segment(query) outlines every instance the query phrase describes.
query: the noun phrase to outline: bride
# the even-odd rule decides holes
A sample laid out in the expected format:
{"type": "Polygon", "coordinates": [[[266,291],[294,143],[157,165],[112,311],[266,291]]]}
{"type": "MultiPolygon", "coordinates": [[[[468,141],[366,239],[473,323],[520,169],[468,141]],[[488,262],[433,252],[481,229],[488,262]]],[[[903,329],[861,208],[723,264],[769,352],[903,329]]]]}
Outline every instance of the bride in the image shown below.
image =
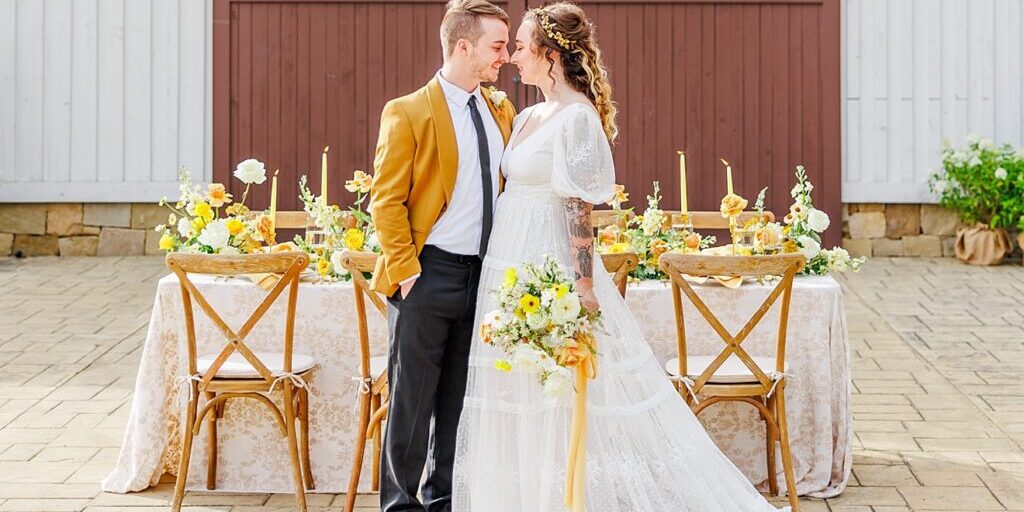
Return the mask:
{"type": "MultiPolygon", "coordinates": [[[[496,203],[493,233],[482,271],[476,318],[477,327],[484,312],[496,309],[496,296],[505,269],[541,260],[546,253],[555,257],[564,269],[575,272],[576,286],[584,306],[602,313],[605,332],[597,337],[599,375],[588,387],[585,507],[590,512],[749,512],[776,511],[714,444],[666,377],[606,271],[594,261],[592,229],[589,218],[592,206],[610,200],[615,179],[609,141],[616,139],[615,107],[591,23],[580,8],[570,3],[557,3],[527,12],[516,36],[516,50],[512,58],[525,83],[539,86],[546,100],[517,115],[501,165],[508,184],[496,203]]],[[[492,366],[501,353],[477,340],[472,346],[468,384],[456,451],[453,510],[461,512],[551,512],[564,510],[563,494],[568,436],[572,410],[571,397],[546,397],[533,375],[500,372],[492,366]]]]}

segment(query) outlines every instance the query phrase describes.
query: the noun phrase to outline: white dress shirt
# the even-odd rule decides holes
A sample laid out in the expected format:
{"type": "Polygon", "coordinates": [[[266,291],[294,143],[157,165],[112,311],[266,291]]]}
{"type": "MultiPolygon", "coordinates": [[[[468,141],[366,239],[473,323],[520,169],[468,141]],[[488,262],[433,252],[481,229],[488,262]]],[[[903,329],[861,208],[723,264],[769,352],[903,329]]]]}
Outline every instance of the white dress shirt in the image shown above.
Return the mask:
{"type": "Polygon", "coordinates": [[[479,86],[471,93],[464,90],[445,79],[439,70],[437,76],[446,99],[453,124],[458,150],[458,166],[455,187],[446,210],[435,223],[425,243],[452,253],[464,255],[475,255],[479,253],[484,203],[483,199],[479,149],[476,132],[468,103],[471,96],[475,96],[477,105],[487,136],[488,149],[490,153],[490,168],[492,188],[492,209],[498,195],[500,161],[504,151],[504,141],[499,128],[482,95],[479,86]]]}

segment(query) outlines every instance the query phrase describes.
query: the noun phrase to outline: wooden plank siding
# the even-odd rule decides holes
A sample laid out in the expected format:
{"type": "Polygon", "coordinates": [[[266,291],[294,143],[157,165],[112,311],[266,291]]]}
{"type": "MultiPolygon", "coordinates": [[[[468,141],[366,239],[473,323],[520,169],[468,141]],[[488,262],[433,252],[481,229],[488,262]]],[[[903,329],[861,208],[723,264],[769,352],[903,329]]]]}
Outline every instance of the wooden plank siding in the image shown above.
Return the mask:
{"type": "Polygon", "coordinates": [[[190,167],[196,182],[210,181],[210,93],[206,85],[210,80],[208,31],[210,0],[0,0],[0,182],[0,202],[155,202],[162,196],[178,196],[177,171],[180,164],[190,167]]]}
{"type": "MultiPolygon", "coordinates": [[[[579,2],[595,22],[619,108],[620,141],[614,146],[618,177],[632,193],[633,205],[641,208],[654,180],[661,181],[664,208],[678,208],[678,160],[675,149],[686,148],[688,159],[690,207],[713,211],[726,190],[721,157],[733,163],[736,190],[752,202],[761,186],[769,186],[768,208],[781,212],[788,209],[793,167],[803,163],[816,186],[815,202],[835,219],[828,240],[837,244],[840,230],[839,0],[591,0],[579,2]]],[[[288,0],[214,0],[214,178],[227,182],[234,163],[251,155],[266,162],[270,169],[281,168],[279,207],[297,209],[297,177],[308,173],[312,190],[319,190],[320,149],[330,145],[330,200],[342,203],[352,199],[342,185],[353,170],[371,168],[381,108],[388,99],[407,93],[424,84],[442,64],[437,31],[444,8],[443,0],[339,0],[308,3],[288,0]]],[[[538,100],[538,91],[516,83],[512,66],[504,68],[498,87],[507,91],[520,109],[538,100]]],[[[541,4],[533,0],[499,3],[511,14],[514,29],[525,9],[541,4]]],[[[256,205],[267,204],[268,187],[256,191],[256,205]]]]}

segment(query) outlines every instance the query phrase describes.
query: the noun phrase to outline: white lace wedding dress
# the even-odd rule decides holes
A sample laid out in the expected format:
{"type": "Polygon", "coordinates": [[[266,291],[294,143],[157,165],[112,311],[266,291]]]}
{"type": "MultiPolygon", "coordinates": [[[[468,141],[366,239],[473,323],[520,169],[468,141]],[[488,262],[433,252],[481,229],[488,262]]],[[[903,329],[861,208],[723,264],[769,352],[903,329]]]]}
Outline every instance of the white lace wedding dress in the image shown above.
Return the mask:
{"type": "MultiPolygon", "coordinates": [[[[598,264],[594,266],[594,286],[608,335],[598,336],[598,376],[588,386],[585,509],[589,512],[747,512],[776,511],[720,451],[671,385],[606,271],[598,264]]],[[[572,410],[572,393],[558,399],[546,396],[533,374],[500,372],[492,366],[501,353],[477,340],[471,350],[469,379],[456,452],[453,510],[457,512],[562,512],[567,447],[572,410]]],[[[615,180],[611,152],[596,111],[588,105],[574,104],[563,109],[520,142],[515,140],[530,109],[524,110],[514,122],[512,145],[503,158],[502,169],[507,178],[506,188],[497,201],[492,235],[481,278],[476,320],[497,306],[492,290],[500,286],[505,269],[529,261],[540,262],[546,253],[556,257],[570,277],[573,269],[562,198],[578,197],[598,205],[610,199],[615,180]]]]}

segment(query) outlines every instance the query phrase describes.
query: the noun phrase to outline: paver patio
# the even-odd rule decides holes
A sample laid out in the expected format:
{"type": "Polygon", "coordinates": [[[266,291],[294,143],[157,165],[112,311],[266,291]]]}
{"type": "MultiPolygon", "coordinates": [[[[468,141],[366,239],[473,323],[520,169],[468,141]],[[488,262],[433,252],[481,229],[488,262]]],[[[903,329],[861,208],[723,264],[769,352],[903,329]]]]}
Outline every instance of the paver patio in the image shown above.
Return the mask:
{"type": "MultiPolygon", "coordinates": [[[[854,364],[856,449],[852,485],[839,497],[827,500],[802,499],[805,512],[859,512],[1024,510],[1024,310],[1024,269],[1017,264],[990,268],[967,267],[949,259],[873,259],[861,273],[843,277],[854,364]]],[[[0,511],[167,511],[172,480],[141,493],[122,495],[100,493],[99,482],[114,464],[130,406],[130,397],[158,278],[166,272],[161,258],[66,258],[0,259],[0,448],[0,511]]],[[[291,495],[188,494],[185,511],[267,512],[293,510],[291,495]]],[[[310,510],[341,510],[342,496],[310,495],[310,510]]],[[[376,496],[360,496],[361,512],[376,510],[376,496]]]]}

